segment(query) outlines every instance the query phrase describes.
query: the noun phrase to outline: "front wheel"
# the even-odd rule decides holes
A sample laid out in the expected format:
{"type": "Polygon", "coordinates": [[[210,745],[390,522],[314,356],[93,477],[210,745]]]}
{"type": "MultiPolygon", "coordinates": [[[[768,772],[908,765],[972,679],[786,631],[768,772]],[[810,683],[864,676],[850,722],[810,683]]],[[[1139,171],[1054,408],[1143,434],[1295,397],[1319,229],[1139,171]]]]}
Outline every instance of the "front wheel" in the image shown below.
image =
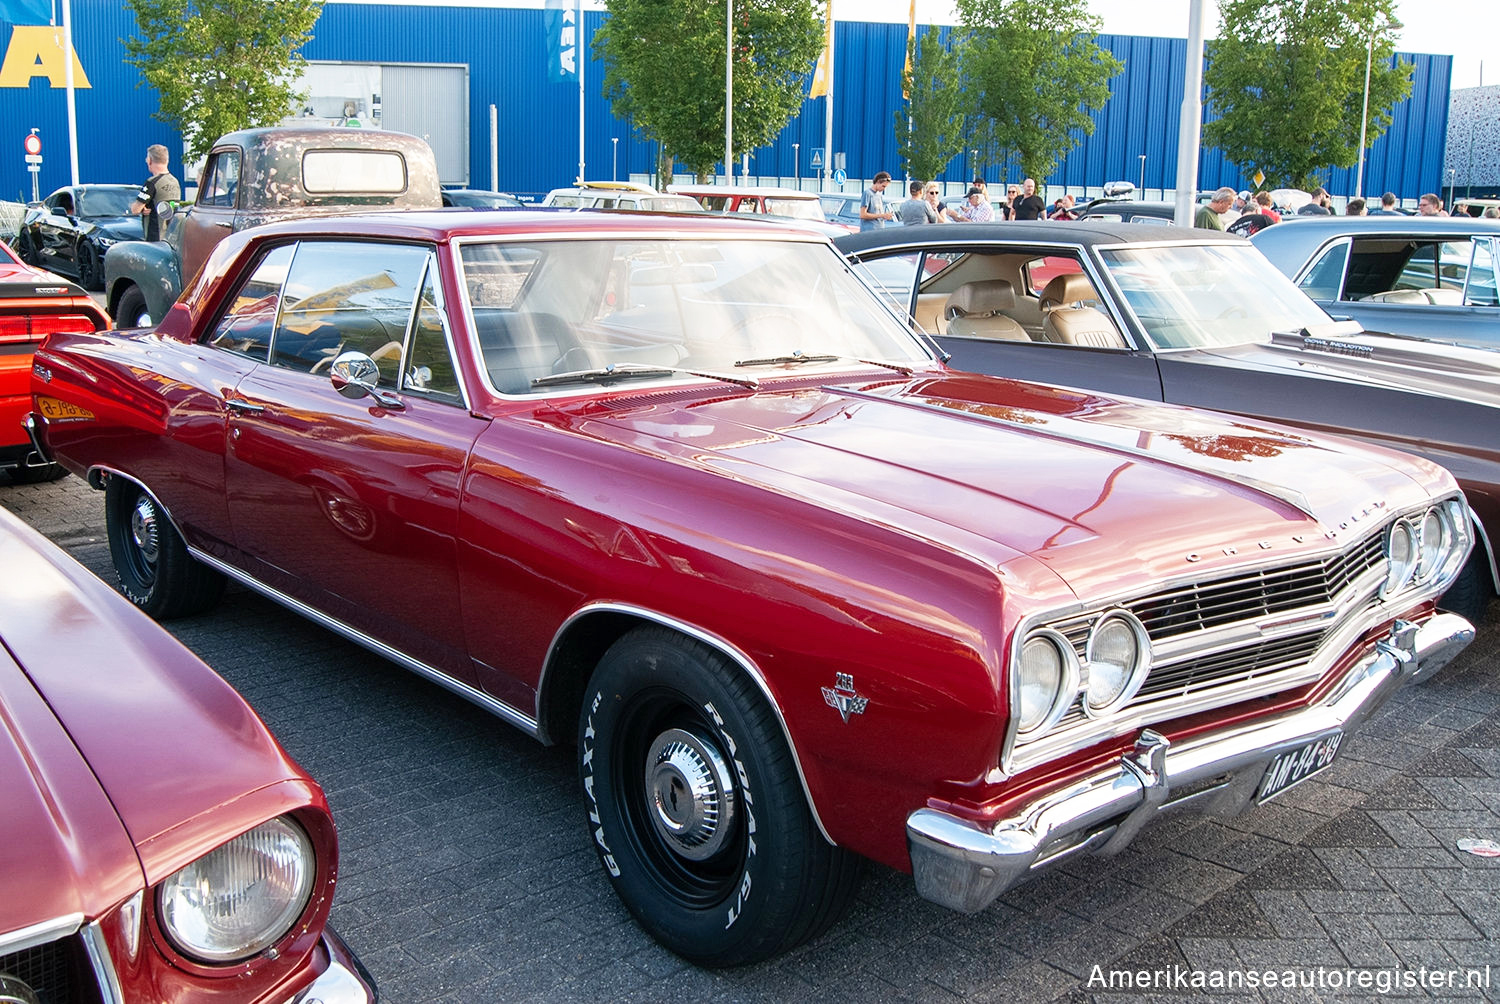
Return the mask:
{"type": "Polygon", "coordinates": [[[579,759],[595,847],[618,895],[643,928],[670,950],[702,966],[732,966],[765,960],[823,932],[844,913],[858,881],[859,859],[823,839],[806,804],[795,765],[774,715],[751,681],[717,652],[667,629],[648,627],[631,631],[608,650],[591,677],[580,717],[579,759]]]}
{"type": "Polygon", "coordinates": [[[1488,565],[1488,553],[1482,544],[1477,544],[1454,582],[1438,601],[1439,608],[1461,615],[1477,627],[1484,618],[1490,601],[1494,595],[1488,565]]]}
{"type": "Polygon", "coordinates": [[[121,294],[116,314],[116,322],[124,328],[148,327],[153,323],[143,294],[137,286],[131,286],[121,294]]]}
{"type": "Polygon", "coordinates": [[[167,619],[199,613],[218,603],[226,583],[221,573],[195,560],[155,499],[137,484],[116,476],[108,482],[105,495],[107,532],[112,560],[122,593],[138,607],[155,619],[167,619]]]}

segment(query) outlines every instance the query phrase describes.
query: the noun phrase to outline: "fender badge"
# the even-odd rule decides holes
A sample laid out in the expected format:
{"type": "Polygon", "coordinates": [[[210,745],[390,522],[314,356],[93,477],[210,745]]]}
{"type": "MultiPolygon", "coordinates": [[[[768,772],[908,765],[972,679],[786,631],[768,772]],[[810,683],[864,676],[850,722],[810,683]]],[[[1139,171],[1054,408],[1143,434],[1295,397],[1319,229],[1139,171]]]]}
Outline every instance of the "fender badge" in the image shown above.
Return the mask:
{"type": "Polygon", "coordinates": [[[825,703],[839,711],[844,722],[848,723],[851,714],[863,714],[868,703],[868,699],[855,693],[852,674],[837,673],[835,688],[821,687],[825,703]]]}

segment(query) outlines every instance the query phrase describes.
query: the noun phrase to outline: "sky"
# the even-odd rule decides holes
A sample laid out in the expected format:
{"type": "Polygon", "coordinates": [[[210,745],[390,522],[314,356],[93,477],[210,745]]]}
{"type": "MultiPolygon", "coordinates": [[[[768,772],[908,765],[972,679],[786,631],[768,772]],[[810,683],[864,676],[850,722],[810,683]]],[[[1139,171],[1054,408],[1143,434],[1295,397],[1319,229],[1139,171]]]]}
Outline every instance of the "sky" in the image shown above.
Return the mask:
{"type": "MultiPolygon", "coordinates": [[[[1495,0],[1396,0],[1396,14],[1404,26],[1397,45],[1400,51],[1453,55],[1452,89],[1480,86],[1483,62],[1483,83],[1500,85],[1500,46],[1496,42],[1495,0]]],[[[1188,30],[1190,0],[1087,0],[1090,11],[1102,19],[1104,33],[1186,38],[1188,30]]],[[[838,20],[907,21],[911,0],[834,0],[834,14],[838,20]]],[[[916,0],[918,23],[955,23],[954,7],[950,0],[916,0]]],[[[1218,3],[1207,3],[1207,35],[1212,38],[1218,31],[1218,3]]]]}

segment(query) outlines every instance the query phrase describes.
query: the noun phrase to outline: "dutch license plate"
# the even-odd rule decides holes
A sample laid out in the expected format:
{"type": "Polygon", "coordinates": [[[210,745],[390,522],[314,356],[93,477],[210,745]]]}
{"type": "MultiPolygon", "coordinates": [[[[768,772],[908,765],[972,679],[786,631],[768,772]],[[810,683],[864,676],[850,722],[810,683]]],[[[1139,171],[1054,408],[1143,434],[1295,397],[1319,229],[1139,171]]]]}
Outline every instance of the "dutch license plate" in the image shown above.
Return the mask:
{"type": "Polygon", "coordinates": [[[1261,783],[1257,801],[1263,802],[1303,781],[1331,765],[1334,761],[1343,738],[1343,733],[1337,732],[1278,755],[1268,767],[1261,783]]]}
{"type": "Polygon", "coordinates": [[[37,407],[48,420],[95,419],[95,414],[86,409],[58,399],[39,395],[36,399],[37,407]]]}

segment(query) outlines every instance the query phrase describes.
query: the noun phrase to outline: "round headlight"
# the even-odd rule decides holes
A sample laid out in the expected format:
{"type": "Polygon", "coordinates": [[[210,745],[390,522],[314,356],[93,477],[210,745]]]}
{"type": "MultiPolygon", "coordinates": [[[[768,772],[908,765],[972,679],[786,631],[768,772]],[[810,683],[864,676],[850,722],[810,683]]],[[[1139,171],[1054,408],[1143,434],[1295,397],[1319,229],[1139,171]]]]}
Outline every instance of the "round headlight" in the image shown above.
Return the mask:
{"type": "Polygon", "coordinates": [[[1032,636],[1023,645],[1018,672],[1018,705],[1016,709],[1018,734],[1027,737],[1049,730],[1064,714],[1077,692],[1078,672],[1075,655],[1065,638],[1051,631],[1044,631],[1032,636]]]}
{"type": "Polygon", "coordinates": [[[1427,511],[1419,524],[1416,575],[1416,580],[1421,583],[1429,582],[1442,570],[1451,551],[1453,539],[1452,525],[1446,512],[1441,508],[1434,508],[1427,511]]]}
{"type": "Polygon", "coordinates": [[[188,956],[208,963],[230,963],[249,958],[281,939],[302,914],[311,896],[316,860],[310,840],[299,825],[282,816],[267,822],[209,852],[162,882],[158,896],[160,922],[173,943],[188,956]]]}
{"type": "Polygon", "coordinates": [[[1412,575],[1417,559],[1417,546],[1416,533],[1406,519],[1394,522],[1387,533],[1386,548],[1387,569],[1385,581],[1381,588],[1381,595],[1389,596],[1406,586],[1412,575]]]}
{"type": "Polygon", "coordinates": [[[1122,611],[1106,615],[1097,622],[1090,634],[1086,649],[1087,680],[1084,685],[1086,714],[1101,715],[1110,712],[1132,699],[1144,681],[1149,664],[1149,640],[1144,628],[1134,616],[1122,611]]]}

